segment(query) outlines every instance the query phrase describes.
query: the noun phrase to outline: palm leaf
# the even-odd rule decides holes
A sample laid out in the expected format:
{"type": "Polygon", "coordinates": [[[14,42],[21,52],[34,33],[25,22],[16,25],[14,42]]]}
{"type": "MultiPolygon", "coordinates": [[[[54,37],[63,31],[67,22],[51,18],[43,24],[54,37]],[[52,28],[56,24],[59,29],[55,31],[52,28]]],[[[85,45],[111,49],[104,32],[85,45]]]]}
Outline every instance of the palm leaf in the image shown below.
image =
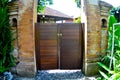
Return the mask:
{"type": "Polygon", "coordinates": [[[99,65],[100,66],[110,73],[111,71],[107,66],[100,62],[97,62],[99,65]]]}
{"type": "Polygon", "coordinates": [[[114,74],[109,78],[112,80],[120,80],[120,72],[114,74]]]}
{"type": "Polygon", "coordinates": [[[99,70],[100,73],[104,78],[108,80],[109,79],[109,75],[108,77],[104,72],[100,71],[99,70]]]}

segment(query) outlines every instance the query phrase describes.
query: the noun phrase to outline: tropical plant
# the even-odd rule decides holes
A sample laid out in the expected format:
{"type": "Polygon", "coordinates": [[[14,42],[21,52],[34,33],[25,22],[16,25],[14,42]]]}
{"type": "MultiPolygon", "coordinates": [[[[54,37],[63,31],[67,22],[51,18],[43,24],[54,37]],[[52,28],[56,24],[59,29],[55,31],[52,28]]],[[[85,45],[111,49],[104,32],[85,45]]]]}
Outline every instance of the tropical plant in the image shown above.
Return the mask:
{"type": "Polygon", "coordinates": [[[11,31],[11,28],[9,23],[10,19],[9,21],[8,6],[8,1],[10,0],[1,0],[0,5],[0,74],[4,72],[5,71],[9,70],[10,68],[11,67],[15,65],[15,59],[12,54],[13,48],[14,50],[12,42],[13,41],[12,36],[13,35],[11,31]]]}
{"type": "Polygon", "coordinates": [[[120,23],[117,22],[120,22],[120,7],[116,8],[113,8],[110,13],[109,21],[108,36],[108,47],[107,51],[108,51],[106,56],[101,60],[102,61],[97,63],[103,68],[102,72],[101,70],[99,71],[102,76],[103,76],[103,80],[120,80],[120,23]]]}
{"type": "Polygon", "coordinates": [[[75,23],[81,23],[81,17],[80,16],[76,18],[74,20],[75,23]]]}
{"type": "Polygon", "coordinates": [[[76,3],[77,7],[79,7],[80,9],[81,5],[81,0],[74,0],[76,3]]]}
{"type": "Polygon", "coordinates": [[[39,13],[43,11],[45,10],[43,9],[47,6],[45,5],[49,5],[53,4],[53,0],[38,0],[38,6],[37,10],[39,13]]]}
{"type": "MultiPolygon", "coordinates": [[[[37,9],[38,13],[39,13],[43,12],[47,4],[48,5],[52,5],[53,4],[53,0],[38,0],[38,7],[37,9]]],[[[74,0],[78,8],[80,8],[81,4],[81,0],[74,0]]]]}

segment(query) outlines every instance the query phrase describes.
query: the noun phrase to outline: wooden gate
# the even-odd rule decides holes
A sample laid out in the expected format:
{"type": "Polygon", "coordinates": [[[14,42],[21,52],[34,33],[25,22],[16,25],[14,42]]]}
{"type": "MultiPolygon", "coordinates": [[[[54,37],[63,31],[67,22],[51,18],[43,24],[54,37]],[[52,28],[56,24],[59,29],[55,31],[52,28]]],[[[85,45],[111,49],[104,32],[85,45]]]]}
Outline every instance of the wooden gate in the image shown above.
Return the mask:
{"type": "Polygon", "coordinates": [[[70,23],[54,24],[41,24],[37,23],[35,27],[35,38],[36,54],[37,67],[39,70],[52,69],[78,69],[82,68],[82,38],[82,29],[81,24],[70,23]]]}

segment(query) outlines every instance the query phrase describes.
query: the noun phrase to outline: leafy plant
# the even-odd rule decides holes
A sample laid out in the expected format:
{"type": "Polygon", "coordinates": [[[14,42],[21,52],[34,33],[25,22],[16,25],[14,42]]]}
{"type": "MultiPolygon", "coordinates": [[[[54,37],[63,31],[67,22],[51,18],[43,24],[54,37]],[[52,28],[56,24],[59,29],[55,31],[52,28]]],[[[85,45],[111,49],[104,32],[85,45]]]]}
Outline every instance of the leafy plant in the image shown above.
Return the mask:
{"type": "Polygon", "coordinates": [[[8,1],[10,0],[2,0],[0,3],[0,74],[4,72],[5,71],[9,70],[10,68],[11,67],[15,65],[15,59],[12,54],[13,48],[13,44],[12,43],[13,39],[12,38],[12,34],[9,22],[10,20],[9,21],[8,6],[8,1]]]}
{"type": "Polygon", "coordinates": [[[81,0],[73,0],[75,1],[78,8],[82,7],[81,6],[81,0]]]}
{"type": "Polygon", "coordinates": [[[81,23],[81,17],[80,16],[76,18],[74,20],[75,23],[81,23]]]}
{"type": "Polygon", "coordinates": [[[97,63],[102,67],[102,70],[99,71],[100,73],[103,77],[101,80],[120,80],[120,23],[117,22],[120,22],[120,20],[118,19],[120,16],[120,8],[116,8],[115,10],[115,8],[111,10],[110,14],[111,14],[109,18],[109,22],[108,26],[109,24],[108,33],[108,47],[106,56],[101,60],[102,61],[97,63]]]}
{"type": "MultiPolygon", "coordinates": [[[[43,12],[47,4],[48,5],[52,5],[53,4],[53,0],[38,0],[38,5],[37,9],[38,13],[39,13],[43,12]]],[[[81,6],[81,0],[74,0],[74,2],[75,2],[77,7],[80,8],[81,6]]],[[[13,1],[15,0],[10,0],[13,1]]]]}
{"type": "Polygon", "coordinates": [[[37,10],[39,13],[43,12],[45,7],[47,6],[45,5],[49,5],[53,4],[53,0],[38,0],[38,6],[37,10]]]}

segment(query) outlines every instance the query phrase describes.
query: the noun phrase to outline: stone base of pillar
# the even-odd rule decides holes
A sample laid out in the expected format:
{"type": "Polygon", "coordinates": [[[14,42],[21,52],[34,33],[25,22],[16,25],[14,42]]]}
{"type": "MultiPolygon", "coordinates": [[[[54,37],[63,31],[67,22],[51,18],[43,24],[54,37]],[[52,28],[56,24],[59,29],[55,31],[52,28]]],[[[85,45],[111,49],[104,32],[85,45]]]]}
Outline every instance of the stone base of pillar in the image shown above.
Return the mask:
{"type": "Polygon", "coordinates": [[[84,72],[85,70],[84,74],[87,76],[94,76],[98,74],[99,74],[99,70],[100,68],[98,64],[96,63],[86,63],[85,65],[85,69],[84,72]]]}
{"type": "Polygon", "coordinates": [[[34,77],[36,74],[36,67],[34,63],[35,62],[20,62],[16,67],[17,72],[18,76],[27,77],[34,77]]]}

